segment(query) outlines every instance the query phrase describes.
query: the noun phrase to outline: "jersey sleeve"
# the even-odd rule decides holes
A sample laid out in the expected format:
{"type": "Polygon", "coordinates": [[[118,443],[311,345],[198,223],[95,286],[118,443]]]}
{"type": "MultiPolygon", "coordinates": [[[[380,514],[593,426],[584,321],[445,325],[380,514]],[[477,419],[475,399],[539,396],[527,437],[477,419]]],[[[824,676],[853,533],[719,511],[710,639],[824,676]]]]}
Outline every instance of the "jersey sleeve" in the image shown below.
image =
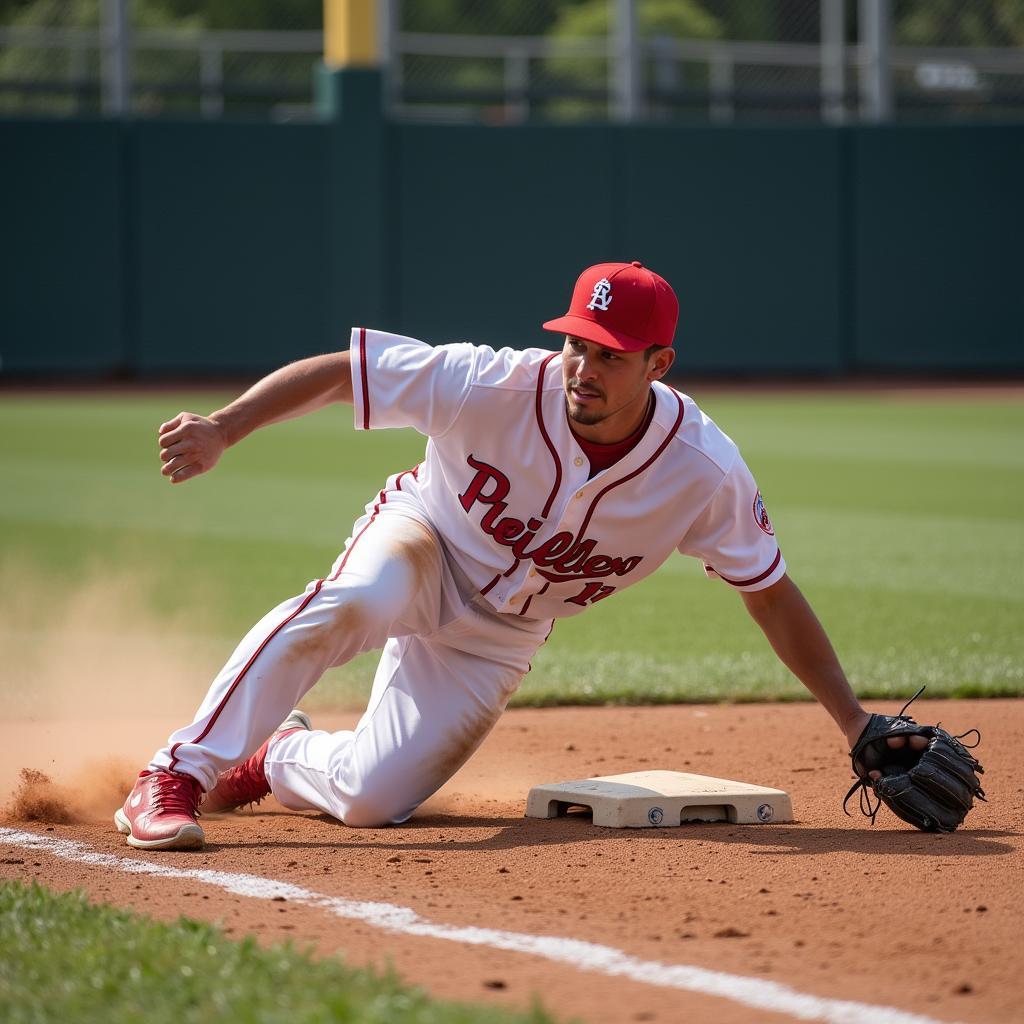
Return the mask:
{"type": "Polygon", "coordinates": [[[414,339],[356,327],[352,333],[350,349],[355,428],[365,430],[383,428],[411,427],[425,435],[434,437],[442,435],[452,426],[468,393],[473,376],[475,363],[475,346],[462,343],[435,347],[414,339]]]}
{"type": "Polygon", "coordinates": [[[695,520],[678,546],[679,552],[702,559],[708,577],[719,577],[738,590],[755,591],[767,588],[779,580],[785,574],[786,566],[754,478],[738,454],[724,479],[701,514],[695,520]]]}

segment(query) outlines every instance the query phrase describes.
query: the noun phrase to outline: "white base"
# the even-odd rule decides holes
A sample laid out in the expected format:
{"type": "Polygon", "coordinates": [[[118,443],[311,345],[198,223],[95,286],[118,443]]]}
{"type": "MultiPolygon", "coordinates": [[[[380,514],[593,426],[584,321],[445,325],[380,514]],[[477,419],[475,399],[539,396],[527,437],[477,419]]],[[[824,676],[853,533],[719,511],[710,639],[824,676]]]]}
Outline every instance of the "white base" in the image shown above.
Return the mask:
{"type": "Polygon", "coordinates": [[[783,791],[730,780],[674,771],[644,771],[538,786],[530,790],[525,813],[527,817],[551,818],[566,814],[571,807],[586,807],[592,811],[594,825],[616,828],[643,828],[676,826],[688,821],[725,821],[738,824],[791,823],[793,815],[790,797],[783,791]]]}

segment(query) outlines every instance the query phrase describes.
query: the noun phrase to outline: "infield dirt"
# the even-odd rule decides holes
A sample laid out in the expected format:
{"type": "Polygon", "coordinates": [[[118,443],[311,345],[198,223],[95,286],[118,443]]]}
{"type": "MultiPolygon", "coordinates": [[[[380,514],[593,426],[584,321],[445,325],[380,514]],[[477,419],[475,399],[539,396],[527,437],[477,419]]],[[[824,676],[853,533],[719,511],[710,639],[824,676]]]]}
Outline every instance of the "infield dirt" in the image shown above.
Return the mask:
{"type": "MultiPolygon", "coordinates": [[[[913,708],[918,721],[941,721],[955,732],[978,726],[989,802],[974,809],[964,829],[952,835],[922,835],[882,810],[876,823],[843,815],[840,803],[851,778],[842,738],[818,707],[810,704],[526,710],[507,712],[481,750],[405,827],[351,830],[319,815],[289,813],[270,799],[252,812],[202,819],[209,845],[203,852],[147,854],[128,849],[110,821],[117,791],[177,722],[154,718],[129,721],[8,721],[0,777],[8,825],[86,843],[98,851],[178,866],[250,873],[329,895],[408,906],[430,921],[590,940],[654,962],[694,965],[783,983],[808,994],[900,1008],[936,1019],[993,1022],[1022,1021],[1019,957],[1019,894],[1024,888],[1024,799],[1018,753],[1024,746],[1024,703],[1006,700],[950,702],[920,700],[913,708]],[[521,817],[530,785],[645,768],[692,771],[784,788],[793,796],[796,824],[747,826],[720,824],[631,831],[596,829],[582,816],[545,821],[521,817]],[[52,779],[19,786],[20,768],[45,771],[52,779]]],[[[425,938],[399,937],[307,907],[236,896],[192,880],[152,878],[72,863],[0,841],[0,877],[37,881],[57,889],[81,887],[93,897],[167,919],[186,915],[222,923],[230,935],[313,943],[320,956],[339,953],[352,963],[394,964],[401,976],[440,996],[526,1007],[536,994],[558,1018],[591,1021],[714,1021],[718,1024],[793,1019],[710,996],[685,993],[559,966],[537,957],[425,938]]],[[[316,728],[351,728],[356,715],[318,715],[316,728]]]]}

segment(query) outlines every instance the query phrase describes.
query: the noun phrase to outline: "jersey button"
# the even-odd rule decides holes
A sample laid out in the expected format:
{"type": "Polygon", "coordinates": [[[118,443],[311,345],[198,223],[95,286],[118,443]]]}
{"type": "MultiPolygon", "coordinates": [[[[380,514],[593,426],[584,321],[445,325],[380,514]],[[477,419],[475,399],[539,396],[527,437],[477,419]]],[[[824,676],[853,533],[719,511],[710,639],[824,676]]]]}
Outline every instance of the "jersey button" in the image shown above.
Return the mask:
{"type": "Polygon", "coordinates": [[[509,599],[509,604],[514,605],[518,604],[520,599],[518,596],[514,596],[509,599]]]}
{"type": "Polygon", "coordinates": [[[575,495],[576,500],[577,499],[582,499],[584,495],[582,491],[578,491],[575,495]]]}
{"type": "Polygon", "coordinates": [[[530,577],[532,578],[537,576],[537,571],[535,570],[531,570],[529,574],[530,577]]]}
{"type": "Polygon", "coordinates": [[[574,460],[575,466],[580,467],[583,465],[583,461],[582,457],[577,456],[574,460]]]}

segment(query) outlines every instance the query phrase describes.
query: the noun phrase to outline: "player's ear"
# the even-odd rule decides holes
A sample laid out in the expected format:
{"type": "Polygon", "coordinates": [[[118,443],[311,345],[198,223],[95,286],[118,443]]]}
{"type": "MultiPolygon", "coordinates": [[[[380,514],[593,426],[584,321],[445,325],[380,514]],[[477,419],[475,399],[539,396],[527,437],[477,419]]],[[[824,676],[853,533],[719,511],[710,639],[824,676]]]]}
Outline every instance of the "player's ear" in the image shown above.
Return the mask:
{"type": "Polygon", "coordinates": [[[651,358],[647,373],[647,380],[652,381],[660,379],[666,375],[674,362],[675,356],[675,352],[673,348],[668,347],[662,348],[655,352],[651,358]]]}

